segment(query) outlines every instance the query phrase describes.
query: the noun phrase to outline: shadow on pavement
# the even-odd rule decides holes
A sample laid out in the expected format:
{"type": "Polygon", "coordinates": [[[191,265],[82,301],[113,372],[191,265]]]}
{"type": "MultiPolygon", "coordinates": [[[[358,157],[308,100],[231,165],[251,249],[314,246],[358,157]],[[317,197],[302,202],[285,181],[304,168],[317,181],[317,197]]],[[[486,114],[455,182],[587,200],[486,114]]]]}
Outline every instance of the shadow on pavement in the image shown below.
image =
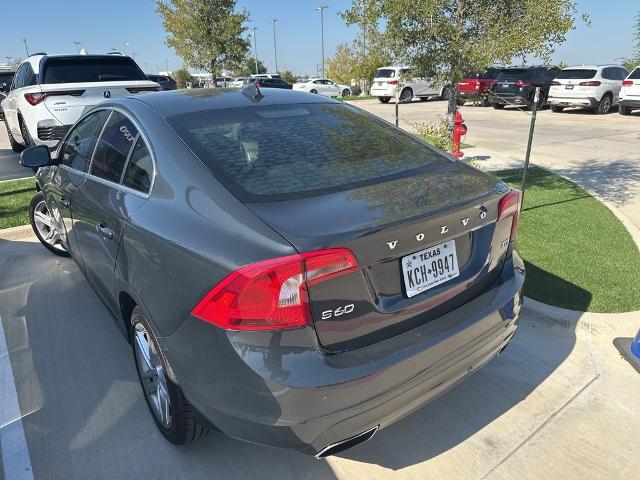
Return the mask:
{"type": "MultiPolygon", "coordinates": [[[[243,443],[213,432],[205,439],[183,447],[174,447],[160,436],[148,412],[137,381],[131,351],[107,309],[88,285],[72,260],[53,256],[37,243],[0,241],[0,314],[6,333],[28,443],[35,474],[39,478],[181,478],[277,478],[331,479],[338,478],[330,464],[348,459],[396,470],[424,462],[444,453],[476,435],[531,394],[560,365],[573,349],[576,340],[573,326],[555,329],[552,337],[536,326],[535,319],[525,316],[509,348],[477,373],[424,408],[381,431],[370,441],[331,460],[316,460],[306,455],[243,443]]],[[[503,454],[487,439],[478,454],[494,456],[496,464],[503,454]]]]}

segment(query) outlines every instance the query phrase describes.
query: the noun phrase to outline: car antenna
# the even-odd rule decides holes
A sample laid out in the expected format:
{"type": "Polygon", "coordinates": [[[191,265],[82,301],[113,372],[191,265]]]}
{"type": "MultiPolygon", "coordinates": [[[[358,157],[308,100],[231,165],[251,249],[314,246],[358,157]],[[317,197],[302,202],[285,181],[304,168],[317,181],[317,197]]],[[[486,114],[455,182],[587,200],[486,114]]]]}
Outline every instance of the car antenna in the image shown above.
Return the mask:
{"type": "Polygon", "coordinates": [[[249,98],[251,101],[256,103],[260,101],[263,97],[259,89],[255,84],[252,84],[242,89],[240,93],[249,98]]]}

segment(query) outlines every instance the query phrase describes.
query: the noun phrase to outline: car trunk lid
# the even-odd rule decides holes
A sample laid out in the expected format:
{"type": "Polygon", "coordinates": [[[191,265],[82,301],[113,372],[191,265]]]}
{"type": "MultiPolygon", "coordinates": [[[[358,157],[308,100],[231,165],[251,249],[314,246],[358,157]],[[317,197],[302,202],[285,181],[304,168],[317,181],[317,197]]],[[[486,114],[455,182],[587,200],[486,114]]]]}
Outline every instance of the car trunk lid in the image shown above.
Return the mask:
{"type": "Polygon", "coordinates": [[[309,294],[314,325],[321,345],[328,351],[340,351],[366,345],[400,333],[433,319],[471,299],[499,274],[506,250],[502,245],[509,237],[511,224],[496,226],[499,199],[506,193],[506,186],[486,175],[455,162],[434,171],[342,192],[290,201],[246,204],[250,209],[287,239],[301,252],[330,248],[347,248],[355,254],[359,271],[310,287],[309,294]],[[430,258],[421,263],[420,254],[433,255],[436,250],[450,257],[443,256],[442,274],[451,275],[443,282],[409,296],[423,268],[431,267],[430,258]],[[413,262],[418,269],[414,272],[413,283],[406,277],[406,262],[413,262]],[[444,271],[444,262],[451,262],[455,254],[458,272],[451,268],[444,271]]]}

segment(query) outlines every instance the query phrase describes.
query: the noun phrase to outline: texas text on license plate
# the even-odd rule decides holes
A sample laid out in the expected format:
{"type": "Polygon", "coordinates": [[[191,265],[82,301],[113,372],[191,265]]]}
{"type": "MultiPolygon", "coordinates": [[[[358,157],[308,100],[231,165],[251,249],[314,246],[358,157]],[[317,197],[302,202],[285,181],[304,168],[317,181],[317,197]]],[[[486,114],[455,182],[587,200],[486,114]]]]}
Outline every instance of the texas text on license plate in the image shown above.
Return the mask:
{"type": "Polygon", "coordinates": [[[459,276],[459,271],[454,240],[451,240],[425,249],[402,258],[402,267],[406,292],[408,297],[412,297],[451,279],[459,276]]]}

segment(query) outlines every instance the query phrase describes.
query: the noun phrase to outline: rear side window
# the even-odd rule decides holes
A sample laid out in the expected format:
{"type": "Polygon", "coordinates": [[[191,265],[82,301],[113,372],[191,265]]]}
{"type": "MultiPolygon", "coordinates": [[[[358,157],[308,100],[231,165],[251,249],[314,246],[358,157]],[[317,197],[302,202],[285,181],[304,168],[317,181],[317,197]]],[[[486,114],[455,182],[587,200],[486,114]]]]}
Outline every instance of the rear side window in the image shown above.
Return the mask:
{"type": "Polygon", "coordinates": [[[273,201],[307,197],[354,188],[406,176],[448,162],[446,158],[410,135],[396,130],[346,104],[298,104],[231,109],[190,113],[169,117],[168,121],[179,135],[221,183],[242,201],[250,202],[273,201]]]}
{"type": "Polygon", "coordinates": [[[394,69],[378,69],[375,75],[376,78],[394,78],[396,73],[394,69]]]}
{"type": "Polygon", "coordinates": [[[150,153],[145,143],[139,135],[127,164],[123,181],[123,185],[143,193],[148,193],[150,188],[153,174],[153,165],[150,153]]]}
{"type": "Polygon", "coordinates": [[[60,150],[60,159],[62,164],[79,171],[86,172],[92,154],[98,137],[106,119],[109,115],[109,111],[105,110],[101,110],[89,115],[80,121],[69,134],[60,150]]]}
{"type": "Polygon", "coordinates": [[[131,150],[137,139],[138,133],[136,128],[129,119],[119,112],[113,112],[109,118],[101,135],[96,148],[91,165],[90,173],[96,176],[115,183],[120,183],[120,181],[125,164],[131,150]]]}
{"type": "Polygon", "coordinates": [[[100,57],[49,57],[43,67],[41,84],[50,84],[82,82],[122,81],[141,80],[147,80],[147,78],[134,61],[127,57],[113,56],[100,57]]]}
{"type": "Polygon", "coordinates": [[[630,79],[635,79],[633,80],[640,79],[640,67],[638,67],[634,69],[628,77],[630,79]]]}
{"type": "Polygon", "coordinates": [[[558,79],[592,79],[596,74],[598,70],[592,69],[571,69],[569,70],[564,70],[560,71],[556,77],[558,79]]]}

